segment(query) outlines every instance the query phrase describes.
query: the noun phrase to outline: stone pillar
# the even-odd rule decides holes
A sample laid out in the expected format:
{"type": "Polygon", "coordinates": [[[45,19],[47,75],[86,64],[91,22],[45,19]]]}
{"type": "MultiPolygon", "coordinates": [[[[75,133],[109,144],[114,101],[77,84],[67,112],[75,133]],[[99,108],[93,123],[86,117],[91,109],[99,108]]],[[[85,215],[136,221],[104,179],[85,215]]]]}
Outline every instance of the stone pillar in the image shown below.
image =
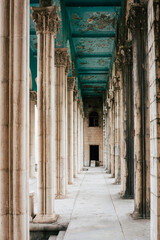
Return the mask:
{"type": "Polygon", "coordinates": [[[134,192],[134,154],[133,156],[134,150],[133,132],[134,127],[134,123],[133,118],[134,120],[133,111],[133,94],[132,71],[132,50],[131,46],[130,41],[126,41],[125,46],[119,46],[119,51],[117,55],[116,64],[117,69],[117,74],[120,78],[120,82],[121,88],[120,92],[121,94],[121,197],[124,198],[133,198],[134,192]]]}
{"type": "Polygon", "coordinates": [[[132,32],[133,57],[133,82],[134,88],[133,86],[134,92],[134,125],[135,129],[134,146],[135,184],[134,192],[135,198],[135,205],[134,209],[133,218],[137,219],[138,218],[144,218],[148,217],[150,213],[149,204],[148,200],[150,195],[147,186],[147,171],[150,167],[149,165],[149,161],[147,161],[148,156],[146,154],[146,134],[148,131],[146,127],[147,123],[147,111],[146,107],[147,103],[147,85],[146,62],[146,49],[145,42],[147,38],[146,31],[146,27],[147,27],[146,23],[147,19],[146,11],[146,7],[144,4],[136,3],[132,4],[129,12],[128,24],[132,32]]]}
{"type": "Polygon", "coordinates": [[[0,18],[1,22],[0,35],[0,58],[1,62],[0,83],[0,226],[0,239],[14,240],[19,239],[29,240],[29,217],[28,207],[29,201],[28,180],[29,164],[28,160],[29,156],[29,143],[28,139],[29,133],[29,66],[28,57],[29,44],[28,40],[29,34],[28,22],[29,12],[29,1],[20,0],[10,1],[2,0],[0,6],[0,18]]]}
{"type": "Polygon", "coordinates": [[[29,176],[30,178],[34,178],[35,176],[35,106],[37,103],[37,93],[35,91],[31,91],[30,89],[30,129],[29,127],[30,131],[30,135],[29,152],[29,176]]]}
{"type": "Polygon", "coordinates": [[[114,89],[115,101],[115,183],[119,184],[120,183],[121,175],[121,170],[120,153],[120,89],[119,82],[120,80],[118,76],[115,76],[113,79],[114,89]]]}
{"type": "Polygon", "coordinates": [[[83,168],[84,164],[83,149],[83,121],[84,115],[82,106],[81,104],[80,114],[81,112],[80,119],[80,137],[81,151],[81,155],[80,153],[81,159],[81,170],[83,168]]]}
{"type": "Polygon", "coordinates": [[[115,175],[115,116],[114,101],[114,96],[113,89],[110,89],[109,91],[109,95],[111,102],[111,110],[110,115],[111,113],[111,119],[110,117],[111,121],[111,177],[113,177],[114,179],[115,175]]]}
{"type": "Polygon", "coordinates": [[[67,59],[67,63],[65,73],[66,78],[65,83],[65,100],[66,98],[65,103],[65,124],[66,122],[65,127],[65,154],[66,158],[65,165],[65,181],[66,185],[65,190],[67,195],[67,188],[69,179],[68,178],[69,173],[68,170],[68,145],[69,147],[68,142],[68,74],[70,70],[71,66],[70,61],[70,57],[68,54],[67,59]]]}
{"type": "Polygon", "coordinates": [[[53,178],[55,156],[54,155],[55,151],[54,146],[55,117],[54,113],[55,89],[54,62],[54,39],[55,39],[58,27],[58,19],[57,10],[55,6],[49,7],[32,7],[32,18],[36,25],[36,31],[38,39],[38,53],[37,60],[38,58],[37,87],[37,98],[38,128],[37,126],[38,135],[37,139],[38,141],[37,145],[38,149],[37,153],[38,161],[38,213],[33,222],[45,223],[54,222],[57,218],[54,209],[54,176],[53,178]]]}
{"type": "Polygon", "coordinates": [[[111,171],[111,104],[109,96],[107,99],[107,124],[108,122],[107,127],[107,137],[108,141],[107,146],[107,151],[108,167],[108,172],[110,175],[111,171]]]}
{"type": "Polygon", "coordinates": [[[159,85],[160,79],[160,43],[159,45],[160,39],[160,14],[159,16],[160,9],[160,5],[159,1],[153,0],[149,0],[148,3],[148,43],[149,65],[149,78],[150,100],[150,155],[151,171],[150,175],[151,181],[151,223],[150,240],[159,240],[160,238],[160,179],[160,83],[159,85]]]}
{"type": "Polygon", "coordinates": [[[66,194],[66,164],[67,160],[66,151],[66,102],[66,69],[68,61],[68,49],[66,48],[56,48],[55,51],[55,56],[56,78],[56,94],[57,92],[56,99],[56,144],[56,174],[57,182],[56,180],[57,190],[56,197],[59,198],[64,198],[66,194]]]}
{"type": "Polygon", "coordinates": [[[81,140],[80,135],[80,111],[81,103],[80,99],[78,99],[77,104],[77,136],[78,140],[77,143],[78,153],[77,157],[78,155],[77,161],[77,165],[78,173],[80,173],[81,169],[81,157],[80,152],[81,154],[80,148],[80,144],[81,140]]]}
{"type": "Polygon", "coordinates": [[[77,163],[78,151],[77,136],[78,138],[77,131],[77,106],[78,96],[78,92],[77,87],[74,88],[73,97],[73,168],[74,178],[78,177],[77,176],[78,171],[77,168],[77,163]]]}
{"type": "Polygon", "coordinates": [[[73,92],[75,81],[75,77],[68,77],[68,182],[69,184],[73,184],[73,92]]]}

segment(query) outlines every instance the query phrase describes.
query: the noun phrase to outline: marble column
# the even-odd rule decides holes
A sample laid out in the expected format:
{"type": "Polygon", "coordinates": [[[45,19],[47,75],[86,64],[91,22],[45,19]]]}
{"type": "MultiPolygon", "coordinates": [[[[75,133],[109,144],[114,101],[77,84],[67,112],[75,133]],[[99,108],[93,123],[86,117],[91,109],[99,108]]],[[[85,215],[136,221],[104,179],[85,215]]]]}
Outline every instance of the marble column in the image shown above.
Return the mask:
{"type": "Polygon", "coordinates": [[[66,98],[65,103],[65,123],[66,121],[65,130],[65,154],[66,158],[65,165],[65,181],[66,185],[65,190],[67,195],[67,188],[69,180],[68,161],[69,156],[68,155],[68,146],[69,148],[68,139],[68,76],[71,66],[70,60],[70,56],[68,54],[67,59],[67,63],[65,73],[66,78],[65,85],[65,100],[66,98]]]}
{"type": "Polygon", "coordinates": [[[37,109],[38,117],[37,130],[38,134],[37,141],[38,175],[38,212],[34,221],[38,223],[47,223],[54,222],[57,218],[54,208],[54,179],[53,175],[54,169],[55,152],[54,145],[55,117],[54,113],[55,89],[55,85],[54,52],[54,39],[55,39],[59,24],[57,12],[57,9],[54,5],[49,7],[32,7],[32,18],[35,23],[36,27],[36,31],[38,40],[38,53],[37,58],[38,64],[37,69],[37,109]]]}
{"type": "Polygon", "coordinates": [[[80,115],[81,113],[80,118],[80,143],[81,145],[80,149],[81,147],[81,152],[80,157],[81,155],[81,170],[83,168],[84,164],[83,149],[83,121],[84,115],[82,106],[81,104],[80,115]]]}
{"type": "Polygon", "coordinates": [[[2,0],[0,6],[0,19],[1,23],[0,34],[0,58],[1,62],[0,81],[0,163],[0,239],[13,240],[20,239],[29,240],[29,228],[28,207],[29,199],[28,182],[29,164],[28,160],[29,156],[29,118],[29,66],[28,57],[29,44],[28,40],[29,34],[29,1],[20,0],[10,1],[2,0]]]}
{"type": "Polygon", "coordinates": [[[78,177],[77,176],[78,171],[77,168],[77,161],[78,151],[77,138],[78,140],[77,135],[78,137],[77,132],[77,107],[78,95],[78,91],[76,86],[75,86],[73,94],[73,168],[74,178],[78,177]]]}
{"type": "Polygon", "coordinates": [[[66,163],[67,159],[66,152],[66,103],[66,71],[68,60],[68,49],[66,48],[56,48],[55,51],[55,56],[56,78],[56,129],[56,143],[55,141],[56,147],[56,179],[57,177],[56,184],[56,188],[57,190],[56,194],[56,198],[64,198],[66,195],[66,163]]]}
{"type": "Polygon", "coordinates": [[[37,93],[35,91],[31,91],[30,89],[30,128],[29,126],[30,131],[30,135],[29,152],[29,176],[30,178],[34,178],[35,176],[35,106],[37,103],[37,93]]]}
{"type": "Polygon", "coordinates": [[[108,167],[108,171],[107,171],[110,175],[111,171],[111,104],[110,99],[111,98],[107,97],[107,124],[108,122],[107,127],[107,151],[108,167]]]}
{"type": "Polygon", "coordinates": [[[116,64],[117,76],[119,76],[121,89],[120,91],[121,95],[121,151],[121,197],[124,198],[133,198],[134,194],[134,154],[133,156],[134,150],[134,144],[133,137],[134,123],[133,118],[134,120],[133,111],[133,94],[132,71],[132,50],[131,46],[130,41],[126,41],[124,45],[119,46],[119,51],[117,55],[116,64]]]}
{"type": "Polygon", "coordinates": [[[115,175],[115,149],[114,151],[115,147],[115,116],[114,101],[114,94],[113,89],[110,89],[109,91],[109,95],[111,102],[111,119],[110,117],[111,123],[111,177],[113,177],[114,179],[115,175]]]}
{"type": "Polygon", "coordinates": [[[68,77],[68,109],[68,184],[73,184],[73,92],[75,81],[75,77],[68,77]]]}
{"type": "Polygon", "coordinates": [[[80,113],[81,101],[82,100],[78,99],[77,104],[77,139],[78,137],[77,146],[78,150],[77,159],[77,169],[79,174],[81,170],[81,157],[80,152],[81,154],[80,144],[81,140],[80,135],[80,113]]]}
{"type": "Polygon", "coordinates": [[[150,232],[150,240],[160,240],[160,86],[159,82],[160,76],[160,46],[159,42],[160,36],[160,2],[155,0],[148,0],[148,49],[149,61],[148,68],[150,73],[149,76],[149,91],[148,96],[150,96],[150,159],[151,169],[150,175],[151,183],[150,188],[151,186],[151,209],[150,232]]]}
{"type": "Polygon", "coordinates": [[[147,27],[146,20],[147,22],[146,6],[145,4],[133,3],[130,8],[128,21],[128,25],[131,30],[132,34],[133,60],[133,72],[134,106],[134,128],[135,126],[134,135],[134,146],[135,184],[134,191],[135,199],[135,203],[133,215],[132,215],[134,219],[141,218],[145,218],[149,216],[150,212],[150,192],[147,183],[149,179],[147,179],[148,174],[147,173],[150,167],[149,165],[149,161],[146,150],[149,146],[147,148],[146,141],[146,135],[148,131],[147,126],[147,102],[147,81],[146,64],[147,60],[146,51],[147,27]]]}
{"type": "Polygon", "coordinates": [[[120,153],[120,89],[119,82],[120,80],[118,76],[115,76],[113,79],[114,88],[115,102],[115,183],[119,184],[120,183],[121,175],[121,170],[120,153]]]}

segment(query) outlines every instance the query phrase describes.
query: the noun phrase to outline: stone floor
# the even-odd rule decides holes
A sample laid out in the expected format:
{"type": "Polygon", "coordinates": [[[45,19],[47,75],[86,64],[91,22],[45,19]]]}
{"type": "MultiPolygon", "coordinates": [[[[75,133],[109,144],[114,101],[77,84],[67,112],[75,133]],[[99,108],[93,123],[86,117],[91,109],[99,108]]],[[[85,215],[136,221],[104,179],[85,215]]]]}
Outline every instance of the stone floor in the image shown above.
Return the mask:
{"type": "Polygon", "coordinates": [[[70,221],[64,240],[124,240],[150,240],[149,224],[150,224],[149,220],[138,220],[136,221],[131,219],[130,215],[133,211],[133,200],[128,200],[120,199],[119,195],[120,189],[120,185],[114,185],[114,179],[109,175],[105,173],[104,169],[99,167],[100,168],[89,168],[89,171],[86,171],[80,174],[79,177],[73,185],[69,187],[69,191],[68,198],[60,201],[61,200],[56,201],[56,210],[61,216],[59,220],[60,221],[65,218],[66,222],[70,221]],[[63,211],[59,209],[63,209],[64,213],[63,211]]]}

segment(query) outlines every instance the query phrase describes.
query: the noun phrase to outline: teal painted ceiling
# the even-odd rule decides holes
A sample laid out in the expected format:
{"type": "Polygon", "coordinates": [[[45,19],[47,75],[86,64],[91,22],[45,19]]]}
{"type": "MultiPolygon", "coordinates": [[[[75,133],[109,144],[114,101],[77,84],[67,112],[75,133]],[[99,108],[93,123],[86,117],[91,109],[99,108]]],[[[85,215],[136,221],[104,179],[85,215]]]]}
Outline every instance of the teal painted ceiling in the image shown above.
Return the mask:
{"type": "MultiPolygon", "coordinates": [[[[117,28],[117,24],[121,15],[121,0],[73,0],[56,0],[55,2],[58,8],[58,13],[61,19],[60,28],[55,44],[56,47],[68,47],[68,41],[71,55],[71,60],[75,62],[78,85],[81,90],[82,97],[102,96],[106,89],[106,84],[108,80],[113,60],[115,43],[117,28]]],[[[31,19],[30,26],[30,45],[34,56],[37,56],[37,38],[35,32],[35,27],[33,22],[31,19]]],[[[38,0],[31,0],[31,5],[38,6],[38,0]]]]}

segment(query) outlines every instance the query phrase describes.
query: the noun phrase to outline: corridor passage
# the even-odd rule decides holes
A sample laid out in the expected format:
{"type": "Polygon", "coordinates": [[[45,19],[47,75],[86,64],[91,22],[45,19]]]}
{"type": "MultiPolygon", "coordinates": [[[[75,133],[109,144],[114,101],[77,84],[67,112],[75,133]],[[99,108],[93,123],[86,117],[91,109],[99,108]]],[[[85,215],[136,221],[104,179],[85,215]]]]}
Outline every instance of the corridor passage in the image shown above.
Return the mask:
{"type": "Polygon", "coordinates": [[[78,191],[73,209],[71,218],[64,240],[150,240],[149,225],[149,220],[139,220],[135,221],[130,217],[130,213],[132,213],[134,208],[133,204],[134,204],[133,200],[127,200],[121,199],[119,194],[120,190],[120,185],[114,185],[114,179],[110,177],[110,175],[106,174],[103,168],[97,167],[99,168],[89,168],[89,170],[84,173],[82,178],[80,178],[81,183],[78,191]]]}

